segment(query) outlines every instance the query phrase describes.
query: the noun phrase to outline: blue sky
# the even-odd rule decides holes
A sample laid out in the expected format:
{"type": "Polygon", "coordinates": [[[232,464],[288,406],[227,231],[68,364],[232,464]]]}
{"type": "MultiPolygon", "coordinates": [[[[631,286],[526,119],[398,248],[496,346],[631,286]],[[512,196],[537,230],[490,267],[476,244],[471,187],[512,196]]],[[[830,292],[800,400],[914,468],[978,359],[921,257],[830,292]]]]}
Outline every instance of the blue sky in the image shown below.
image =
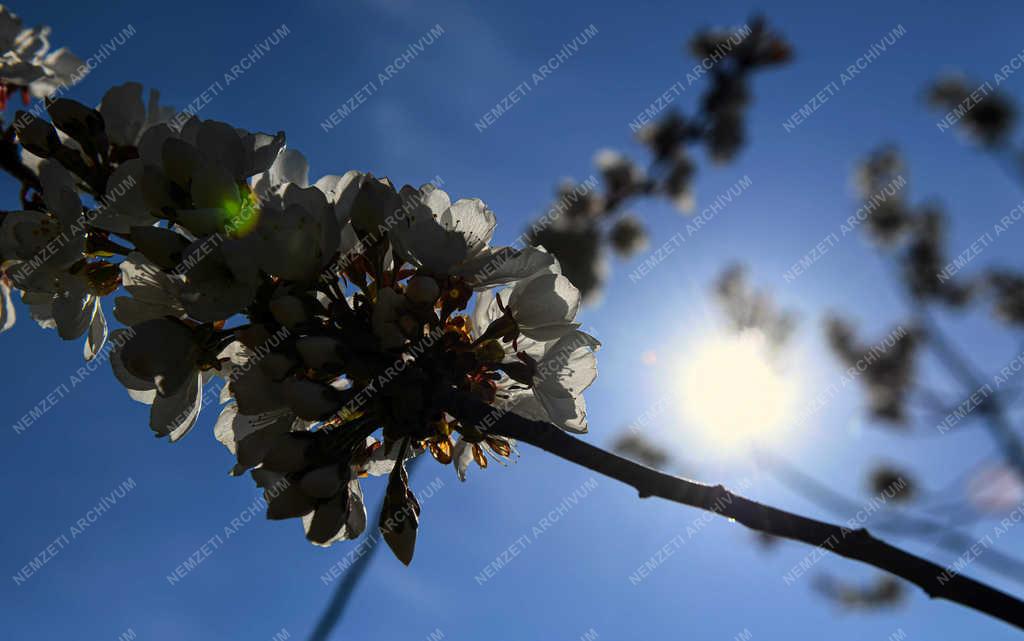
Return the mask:
{"type": "MultiPolygon", "coordinates": [[[[129,24],[137,32],[68,95],[91,105],[111,86],[132,79],[160,89],[164,103],[186,106],[283,23],[290,33],[199,113],[253,130],[286,130],[289,144],[308,155],[314,176],[359,168],[417,185],[440,175],[452,196],[479,196],[499,215],[498,241],[511,242],[548,204],[558,178],[590,176],[594,151],[611,146],[642,157],[628,123],[693,65],[681,45],[700,26],[741,23],[758,9],[795,44],[795,62],[757,77],[749,120],[750,144],[733,165],[702,164],[697,182],[698,208],[746,175],[752,187],[647,277],[633,284],[627,274],[644,258],[615,262],[606,296],[581,319],[602,339],[598,382],[587,392],[593,442],[604,444],[677,385],[688,347],[717,322],[705,291],[723,265],[738,259],[804,321],[789,365],[809,399],[842,373],[824,347],[818,322],[827,309],[843,309],[878,337],[899,319],[900,299],[862,235],[849,235],[796,282],[786,283],[781,274],[857,208],[849,177],[854,162],[880,143],[899,143],[909,159],[911,200],[941,199],[951,217],[950,253],[958,252],[1024,199],[1024,193],[991,159],[935,126],[939,116],[922,105],[923,87],[938,74],[956,68],[984,81],[1024,48],[1018,30],[1023,10],[979,3],[940,6],[926,2],[616,3],[415,3],[410,0],[257,2],[85,3],[44,0],[11,6],[28,24],[51,23],[56,41],[86,58],[129,24]],[[566,43],[592,24],[598,35],[484,132],[473,124],[566,43]],[[876,42],[901,24],[906,35],[792,132],[781,124],[876,42]],[[328,132],[319,124],[438,23],[445,33],[328,132]],[[657,364],[645,364],[639,354],[656,351],[657,364]]],[[[753,638],[885,639],[902,629],[909,638],[1013,638],[1010,627],[946,602],[931,602],[915,589],[901,607],[873,613],[845,612],[816,596],[807,577],[788,587],[781,577],[810,550],[788,542],[765,553],[742,527],[664,502],[638,501],[631,490],[525,447],[520,461],[506,469],[474,470],[462,485],[451,470],[429,463],[417,471],[414,485],[442,484],[424,503],[416,559],[408,569],[389,555],[377,557],[344,622],[348,637],[423,639],[439,628],[447,639],[577,639],[592,629],[603,639],[673,636],[729,640],[748,630],[753,638]],[[682,534],[686,543],[637,586],[628,577],[663,546],[682,534]],[[481,585],[474,577],[523,536],[529,540],[510,564],[481,585]],[[574,491],[579,500],[555,524],[534,529],[574,491]]],[[[142,639],[270,639],[284,628],[294,638],[306,638],[332,590],[319,578],[353,548],[341,544],[325,551],[306,544],[296,522],[248,521],[175,586],[165,577],[250,507],[257,493],[249,479],[229,479],[230,456],[211,435],[215,412],[206,412],[192,435],[174,447],[150,437],[144,406],[132,402],[104,367],[88,375],[24,433],[0,432],[0,482],[10,518],[0,534],[5,572],[12,575],[60,535],[70,541],[27,582],[0,581],[9,637],[112,639],[130,629],[142,639]],[[135,486],[72,540],[69,528],[127,478],[135,486]]],[[[899,437],[863,421],[859,391],[851,385],[808,423],[763,442],[834,485],[866,499],[860,481],[878,458],[900,462],[937,488],[992,451],[978,430],[929,438],[899,437]]],[[[5,380],[2,422],[13,423],[81,367],[80,344],[64,344],[22,316],[15,329],[1,338],[10,374],[5,380]]],[[[718,448],[674,409],[655,428],[703,482],[727,481],[755,498],[806,514],[826,515],[760,472],[750,456],[718,448]]],[[[971,339],[975,361],[992,374],[1017,353],[1016,338],[979,313],[952,319],[949,331],[971,339]]],[[[634,209],[648,221],[654,247],[685,229],[686,221],[664,203],[646,202],[634,209]]],[[[1019,261],[1020,229],[1015,229],[967,269],[1019,261]]],[[[870,569],[828,556],[813,569],[869,581],[870,569]]],[[[971,573],[1019,594],[1024,590],[974,565],[971,573]]],[[[908,540],[899,542],[943,563],[955,557],[908,540]]],[[[1002,84],[1009,94],[1024,98],[1023,73],[1002,84]]],[[[693,84],[678,100],[690,111],[703,84],[693,84]]],[[[1015,530],[1002,539],[1004,550],[1020,549],[1024,534],[1015,530]]],[[[984,521],[974,531],[979,538],[993,527],[984,521]]]]}

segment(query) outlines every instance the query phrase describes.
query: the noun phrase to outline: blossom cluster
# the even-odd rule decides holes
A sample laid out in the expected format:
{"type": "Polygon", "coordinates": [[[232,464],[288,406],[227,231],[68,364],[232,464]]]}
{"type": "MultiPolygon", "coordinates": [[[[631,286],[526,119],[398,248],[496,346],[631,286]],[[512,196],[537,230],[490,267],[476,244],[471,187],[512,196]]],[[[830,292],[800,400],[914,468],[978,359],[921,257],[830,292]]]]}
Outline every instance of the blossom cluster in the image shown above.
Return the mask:
{"type": "Polygon", "coordinates": [[[214,435],[237,457],[231,474],[249,474],[266,493],[269,519],[301,518],[308,540],[321,545],[358,536],[367,524],[359,478],[388,475],[380,528],[397,556],[408,564],[413,554],[419,507],[408,483],[405,460],[426,452],[465,479],[468,466],[513,458],[515,443],[489,430],[495,421],[467,424],[454,416],[453,400],[467,395],[492,406],[496,416],[510,412],[578,433],[588,430],[583,390],[595,380],[597,340],[578,329],[579,293],[544,247],[492,247],[496,216],[479,198],[454,200],[434,185],[396,187],[388,179],[357,171],[310,180],[305,156],[287,146],[284,133],[249,132],[226,123],[194,117],[170,127],[174,110],[160,105],[156,91],[145,101],[139,83],[112,87],[95,109],[63,97],[47,103],[49,120],[21,111],[15,121],[25,171],[21,210],[0,213],[4,328],[14,323],[12,293],[18,291],[34,320],[68,340],[85,339],[84,358],[95,358],[109,338],[112,371],[134,400],[150,405],[149,427],[158,436],[177,442],[193,429],[204,404],[221,405],[214,435]],[[106,312],[121,326],[110,330],[106,312]]]}
{"type": "Polygon", "coordinates": [[[20,18],[0,4],[0,75],[0,109],[5,108],[9,96],[20,93],[25,103],[31,98],[47,98],[63,86],[72,85],[83,62],[65,47],[51,51],[50,37],[51,29],[45,26],[24,29],[20,18]]]}

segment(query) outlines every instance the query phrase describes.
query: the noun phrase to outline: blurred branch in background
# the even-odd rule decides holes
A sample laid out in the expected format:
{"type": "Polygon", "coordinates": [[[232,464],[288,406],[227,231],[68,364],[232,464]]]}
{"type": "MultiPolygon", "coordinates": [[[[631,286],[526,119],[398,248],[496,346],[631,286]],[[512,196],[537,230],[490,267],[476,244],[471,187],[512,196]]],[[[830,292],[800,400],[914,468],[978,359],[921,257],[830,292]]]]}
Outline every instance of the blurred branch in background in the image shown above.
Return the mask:
{"type": "Polygon", "coordinates": [[[369,551],[365,554],[358,557],[348,568],[345,575],[332,594],[310,637],[310,641],[326,641],[331,638],[331,634],[341,620],[352,597],[369,568],[381,538],[380,533],[376,530],[372,530],[364,535],[364,540],[360,541],[357,545],[368,545],[369,551]]]}
{"type": "Polygon", "coordinates": [[[685,213],[694,207],[693,180],[697,167],[688,148],[703,148],[714,164],[730,163],[746,142],[745,113],[751,101],[749,86],[754,73],[789,62],[793,54],[790,45],[781,35],[770,29],[763,18],[757,16],[739,28],[699,31],[687,45],[697,62],[685,77],[688,86],[707,74],[710,84],[702,95],[696,112],[690,117],[667,105],[684,90],[677,81],[637,116],[629,126],[652,156],[647,172],[624,154],[607,149],[599,151],[593,159],[603,180],[603,192],[596,192],[596,179],[579,184],[569,180],[559,186],[555,203],[527,232],[528,243],[544,247],[558,258],[563,272],[579,290],[585,302],[597,299],[607,275],[606,243],[618,255],[627,258],[646,246],[648,236],[640,219],[634,214],[619,216],[630,202],[642,197],[664,197],[685,213]]]}
{"type": "MultiPolygon", "coordinates": [[[[356,558],[348,567],[345,575],[332,594],[310,637],[310,641],[327,641],[342,619],[351,599],[366,575],[383,537],[379,529],[370,529],[356,545],[365,547],[367,551],[356,558]]],[[[419,457],[410,460],[408,464],[409,476],[413,475],[418,466],[419,457]]],[[[384,502],[383,497],[371,514],[382,514],[384,502]]]]}

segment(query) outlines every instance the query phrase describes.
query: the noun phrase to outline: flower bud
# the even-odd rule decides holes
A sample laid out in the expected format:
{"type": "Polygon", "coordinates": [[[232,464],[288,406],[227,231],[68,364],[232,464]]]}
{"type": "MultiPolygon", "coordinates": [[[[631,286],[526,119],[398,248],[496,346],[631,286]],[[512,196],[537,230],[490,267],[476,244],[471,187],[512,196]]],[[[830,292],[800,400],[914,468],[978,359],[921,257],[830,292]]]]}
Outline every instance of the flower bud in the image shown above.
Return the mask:
{"type": "Polygon", "coordinates": [[[282,380],[294,368],[295,364],[285,355],[281,353],[271,353],[260,359],[260,366],[263,372],[269,377],[274,380],[282,380]]]}
{"type": "Polygon", "coordinates": [[[274,299],[270,303],[270,311],[276,321],[288,328],[292,328],[308,319],[305,308],[301,299],[293,296],[282,296],[274,299]]]}
{"type": "Polygon", "coordinates": [[[409,280],[405,293],[408,298],[415,303],[424,304],[433,304],[437,299],[440,293],[440,289],[437,283],[432,277],[417,275],[409,280]]]}
{"type": "Polygon", "coordinates": [[[298,417],[308,420],[319,420],[335,412],[341,407],[341,403],[338,399],[338,392],[329,386],[314,381],[298,379],[289,379],[283,383],[283,393],[285,400],[298,417]]]}
{"type": "Polygon", "coordinates": [[[183,253],[190,243],[186,238],[169,229],[149,226],[137,226],[131,228],[131,239],[137,250],[144,254],[148,259],[160,267],[166,269],[173,269],[178,266],[183,253]]]}
{"type": "Polygon", "coordinates": [[[489,339],[478,345],[475,349],[476,355],[480,362],[487,363],[499,363],[505,358],[505,349],[497,339],[489,339]]]}
{"type": "Polygon", "coordinates": [[[280,435],[271,442],[263,458],[263,467],[284,474],[289,474],[302,469],[307,463],[306,454],[310,445],[307,433],[286,433],[280,435]]]}
{"type": "Polygon", "coordinates": [[[329,465],[312,470],[303,476],[300,482],[301,489],[309,496],[320,499],[326,499],[332,497],[340,490],[342,482],[338,465],[329,465]]]}
{"type": "Polygon", "coordinates": [[[345,521],[349,514],[347,497],[340,495],[329,501],[318,506],[307,528],[307,539],[318,545],[327,545],[345,525],[345,521]]]}
{"type": "Polygon", "coordinates": [[[267,513],[267,518],[273,520],[280,520],[301,517],[313,511],[314,507],[313,499],[308,496],[296,485],[289,485],[286,489],[268,502],[267,513]]]}
{"type": "Polygon", "coordinates": [[[340,341],[334,338],[326,336],[307,336],[299,339],[296,343],[296,347],[306,366],[313,369],[321,370],[331,364],[339,363],[338,349],[341,345],[340,341]]]}
{"type": "Polygon", "coordinates": [[[251,349],[257,349],[257,347],[262,346],[269,342],[271,334],[265,325],[255,323],[248,326],[237,329],[236,334],[240,342],[247,347],[251,349]]]}

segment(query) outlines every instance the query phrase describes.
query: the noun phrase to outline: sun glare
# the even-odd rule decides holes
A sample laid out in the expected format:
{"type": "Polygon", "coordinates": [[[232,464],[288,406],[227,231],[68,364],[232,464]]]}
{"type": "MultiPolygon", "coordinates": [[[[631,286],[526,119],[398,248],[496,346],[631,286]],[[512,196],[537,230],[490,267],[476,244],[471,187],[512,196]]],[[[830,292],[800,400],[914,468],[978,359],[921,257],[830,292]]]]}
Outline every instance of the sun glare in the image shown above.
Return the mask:
{"type": "Polygon", "coordinates": [[[753,441],[760,441],[770,434],[781,430],[792,416],[796,393],[796,383],[786,379],[770,359],[766,343],[760,332],[750,330],[740,335],[718,336],[705,340],[687,353],[680,380],[684,414],[691,424],[718,445],[738,446],[753,441]]]}

